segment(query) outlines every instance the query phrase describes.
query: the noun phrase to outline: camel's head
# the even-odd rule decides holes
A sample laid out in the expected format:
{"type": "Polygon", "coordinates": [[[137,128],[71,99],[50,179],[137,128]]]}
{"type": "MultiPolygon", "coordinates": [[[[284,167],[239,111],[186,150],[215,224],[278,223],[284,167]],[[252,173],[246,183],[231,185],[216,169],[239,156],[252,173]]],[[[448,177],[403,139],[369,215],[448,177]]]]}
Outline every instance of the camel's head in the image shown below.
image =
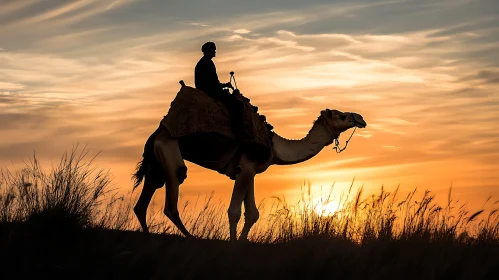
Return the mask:
{"type": "Polygon", "coordinates": [[[324,124],[333,135],[337,138],[339,134],[349,129],[354,127],[365,128],[367,125],[363,118],[360,114],[349,112],[343,112],[336,110],[327,109],[322,111],[321,112],[321,117],[325,120],[324,124]]]}

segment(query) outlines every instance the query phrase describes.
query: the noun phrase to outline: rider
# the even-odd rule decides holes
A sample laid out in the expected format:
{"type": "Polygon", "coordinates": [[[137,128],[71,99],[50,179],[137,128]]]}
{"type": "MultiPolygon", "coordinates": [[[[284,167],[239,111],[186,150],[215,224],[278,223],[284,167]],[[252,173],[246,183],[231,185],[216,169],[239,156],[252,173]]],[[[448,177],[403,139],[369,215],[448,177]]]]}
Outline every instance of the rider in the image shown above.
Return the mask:
{"type": "Polygon", "coordinates": [[[224,88],[228,88],[232,87],[230,82],[224,84],[219,82],[219,81],[214,62],[212,60],[216,55],[216,46],[214,42],[206,42],[202,47],[202,51],[205,55],[200,59],[195,68],[195,84],[196,88],[201,90],[209,94],[215,94],[219,92],[224,88]]]}
{"type": "Polygon", "coordinates": [[[195,84],[196,88],[201,90],[216,99],[220,100],[228,107],[231,120],[232,128],[233,132],[238,140],[243,137],[243,116],[244,104],[226,90],[223,88],[233,88],[230,82],[226,83],[220,83],[216,70],[215,64],[212,60],[216,55],[216,46],[214,42],[206,42],[201,49],[204,54],[195,67],[195,84]]]}

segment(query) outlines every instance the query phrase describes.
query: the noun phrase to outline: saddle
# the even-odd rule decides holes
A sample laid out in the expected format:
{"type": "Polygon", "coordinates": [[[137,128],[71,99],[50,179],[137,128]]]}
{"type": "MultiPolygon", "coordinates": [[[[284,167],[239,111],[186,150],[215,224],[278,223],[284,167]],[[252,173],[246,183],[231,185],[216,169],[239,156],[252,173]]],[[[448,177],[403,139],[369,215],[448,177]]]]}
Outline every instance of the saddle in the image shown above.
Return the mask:
{"type": "MultiPolygon", "coordinates": [[[[216,133],[232,139],[236,141],[237,138],[232,129],[229,108],[220,100],[214,98],[202,91],[184,84],[171,103],[169,111],[164,117],[161,123],[168,131],[172,137],[177,138],[189,135],[195,133],[216,133]]],[[[240,142],[241,149],[246,150],[247,154],[256,156],[255,159],[260,161],[268,158],[271,152],[273,132],[273,126],[266,122],[266,116],[258,114],[258,107],[252,105],[249,99],[245,97],[237,90],[235,90],[232,97],[237,99],[242,103],[243,113],[242,129],[245,136],[240,142]]]]}

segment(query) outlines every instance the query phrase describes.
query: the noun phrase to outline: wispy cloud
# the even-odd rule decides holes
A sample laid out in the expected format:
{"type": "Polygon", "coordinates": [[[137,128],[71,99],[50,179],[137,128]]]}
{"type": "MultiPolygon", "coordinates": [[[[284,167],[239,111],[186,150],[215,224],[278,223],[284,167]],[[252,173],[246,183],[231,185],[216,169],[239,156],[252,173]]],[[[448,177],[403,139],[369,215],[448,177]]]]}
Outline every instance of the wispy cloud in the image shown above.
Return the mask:
{"type": "Polygon", "coordinates": [[[6,3],[2,3],[2,8],[0,11],[0,15],[5,15],[16,12],[37,2],[37,0],[12,0],[8,1],[8,0],[4,2],[6,3]]]}
{"type": "MultiPolygon", "coordinates": [[[[65,25],[70,24],[87,19],[98,14],[106,12],[132,2],[133,0],[74,0],[68,1],[65,4],[53,6],[34,15],[26,14],[26,16],[13,20],[3,28],[22,28],[23,26],[40,24],[50,22],[51,25],[65,25]]],[[[16,6],[16,8],[20,9],[26,6],[16,6]]]]}
{"type": "Polygon", "coordinates": [[[20,84],[11,83],[7,82],[0,82],[0,90],[2,91],[15,90],[19,90],[24,88],[24,86],[20,84]]]}

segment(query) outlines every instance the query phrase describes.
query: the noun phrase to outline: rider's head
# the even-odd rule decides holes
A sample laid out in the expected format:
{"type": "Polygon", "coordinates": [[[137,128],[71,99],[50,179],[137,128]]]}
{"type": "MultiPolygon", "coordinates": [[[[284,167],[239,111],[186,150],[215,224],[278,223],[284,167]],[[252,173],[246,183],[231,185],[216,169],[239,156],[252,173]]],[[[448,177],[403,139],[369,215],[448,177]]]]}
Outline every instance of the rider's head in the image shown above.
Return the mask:
{"type": "Polygon", "coordinates": [[[216,55],[216,46],[214,42],[205,42],[207,43],[203,44],[202,49],[201,49],[205,56],[215,57],[216,55]]]}

